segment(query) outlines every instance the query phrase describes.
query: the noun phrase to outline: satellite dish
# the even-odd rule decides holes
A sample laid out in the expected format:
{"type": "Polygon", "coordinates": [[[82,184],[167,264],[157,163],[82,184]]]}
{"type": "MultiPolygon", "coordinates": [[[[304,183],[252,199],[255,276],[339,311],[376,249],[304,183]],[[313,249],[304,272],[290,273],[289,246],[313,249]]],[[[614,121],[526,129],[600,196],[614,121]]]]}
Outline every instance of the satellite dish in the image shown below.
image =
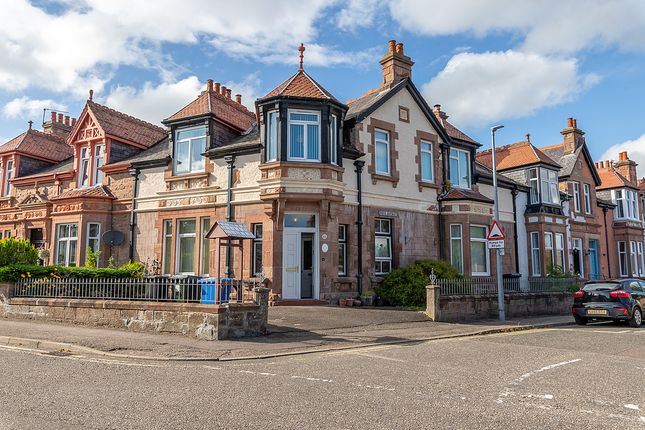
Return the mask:
{"type": "Polygon", "coordinates": [[[113,230],[115,231],[107,231],[102,235],[102,239],[104,242],[110,246],[117,246],[124,242],[125,236],[122,232],[113,230]]]}

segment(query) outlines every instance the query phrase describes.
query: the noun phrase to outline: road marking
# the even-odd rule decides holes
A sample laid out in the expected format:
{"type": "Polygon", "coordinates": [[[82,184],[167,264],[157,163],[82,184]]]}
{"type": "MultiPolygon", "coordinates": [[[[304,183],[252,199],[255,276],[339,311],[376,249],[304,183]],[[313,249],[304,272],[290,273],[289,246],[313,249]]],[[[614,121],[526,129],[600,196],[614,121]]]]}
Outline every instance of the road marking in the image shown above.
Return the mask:
{"type": "Polygon", "coordinates": [[[634,410],[638,410],[640,409],[638,405],[632,404],[625,404],[624,407],[628,409],[634,410]]]}
{"type": "Polygon", "coordinates": [[[354,355],[357,355],[366,357],[379,359],[404,363],[407,361],[399,359],[378,355],[374,354],[362,353],[354,353],[354,355]]]}
{"type": "Polygon", "coordinates": [[[317,378],[307,377],[292,375],[291,378],[294,379],[301,379],[309,381],[318,382],[332,383],[334,381],[330,379],[317,378]]]}
{"type": "Polygon", "coordinates": [[[362,388],[374,389],[379,390],[396,391],[396,389],[394,388],[382,386],[376,386],[357,384],[353,384],[356,386],[362,388]]]}
{"type": "MultiPolygon", "coordinates": [[[[581,361],[581,359],[573,359],[545,366],[539,369],[526,373],[522,375],[518,378],[511,382],[511,386],[518,386],[525,380],[540,373],[567,365],[575,363],[581,361]]],[[[503,403],[503,398],[511,397],[515,395],[514,390],[510,386],[504,388],[499,394],[496,403],[500,404],[503,403]]]]}

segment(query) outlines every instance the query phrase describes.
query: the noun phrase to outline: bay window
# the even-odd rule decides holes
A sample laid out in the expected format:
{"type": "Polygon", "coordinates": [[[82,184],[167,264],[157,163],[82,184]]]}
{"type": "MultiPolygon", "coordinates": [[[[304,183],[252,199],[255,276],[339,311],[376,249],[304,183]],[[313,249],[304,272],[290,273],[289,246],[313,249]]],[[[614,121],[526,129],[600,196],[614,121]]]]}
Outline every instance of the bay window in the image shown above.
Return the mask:
{"type": "Polygon", "coordinates": [[[630,241],[631,264],[631,272],[632,276],[638,276],[638,259],[636,242],[634,241],[630,241]]]}
{"type": "Polygon", "coordinates": [[[627,219],[636,221],[640,221],[640,213],[638,205],[638,194],[636,191],[627,189],[620,189],[612,191],[613,201],[617,206],[615,212],[615,219],[627,219]]]}
{"type": "Polygon", "coordinates": [[[289,135],[288,139],[289,145],[289,149],[288,160],[316,161],[320,161],[320,116],[318,112],[312,111],[289,111],[289,135]]]}
{"type": "Polygon", "coordinates": [[[390,136],[389,132],[379,130],[375,130],[375,173],[383,175],[390,175],[390,136]]]}
{"type": "Polygon", "coordinates": [[[76,261],[78,238],[78,225],[75,223],[70,223],[66,224],[58,224],[56,230],[56,264],[64,266],[76,266],[76,261]]]}
{"type": "Polygon", "coordinates": [[[206,127],[196,127],[187,129],[177,130],[175,134],[174,153],[174,172],[177,174],[199,172],[204,171],[205,167],[205,162],[203,154],[206,150],[206,127]]]}
{"type": "Polygon", "coordinates": [[[186,219],[178,220],[177,249],[176,248],[177,262],[177,273],[182,274],[195,274],[195,253],[196,231],[196,222],[194,218],[192,219],[186,219]]]}
{"type": "Polygon", "coordinates": [[[266,140],[266,161],[268,162],[277,160],[278,136],[278,111],[270,111],[267,115],[267,122],[266,131],[267,135],[266,140]]]}
{"type": "Polygon", "coordinates": [[[201,256],[200,273],[205,276],[209,274],[210,260],[210,239],[206,238],[206,235],[210,229],[210,217],[202,217],[200,223],[201,221],[201,256]]]}
{"type": "Polygon", "coordinates": [[[554,204],[560,204],[560,200],[558,184],[558,177],[557,172],[544,168],[540,168],[541,184],[541,200],[543,203],[554,204]]]}
{"type": "Polygon", "coordinates": [[[450,227],[450,238],[451,260],[452,265],[459,273],[463,273],[463,256],[462,233],[462,224],[451,224],[450,227]]]}
{"type": "Polygon", "coordinates": [[[485,226],[470,226],[470,240],[471,262],[471,270],[472,276],[486,276],[490,275],[490,255],[487,246],[487,231],[489,229],[485,226]]]}
{"type": "Polygon", "coordinates": [[[164,220],[163,237],[163,250],[162,273],[165,274],[172,274],[172,242],[173,238],[172,234],[173,224],[172,220],[164,220]]]}
{"type": "Polygon", "coordinates": [[[391,219],[383,219],[375,218],[375,274],[380,275],[389,273],[392,269],[392,238],[391,219]]]}
{"type": "Polygon", "coordinates": [[[433,182],[434,178],[432,149],[432,145],[429,141],[420,140],[420,158],[421,180],[425,182],[433,182]]]}
{"type": "Polygon", "coordinates": [[[554,269],[554,264],[555,256],[554,251],[553,234],[549,232],[544,234],[545,261],[547,271],[554,269]]]}
{"type": "Polygon", "coordinates": [[[565,252],[564,239],[564,235],[560,233],[555,233],[555,266],[560,270],[565,271],[565,252]]]}
{"type": "Polygon", "coordinates": [[[101,225],[98,223],[89,222],[87,226],[87,241],[86,243],[87,251],[96,252],[100,250],[100,235],[101,225]]]}
{"type": "Polygon", "coordinates": [[[532,272],[532,276],[541,276],[541,266],[540,251],[540,247],[539,232],[530,232],[531,243],[531,258],[532,272]]]}
{"type": "Polygon", "coordinates": [[[329,143],[330,149],[330,163],[338,165],[338,123],[336,115],[331,115],[330,128],[330,139],[329,143]]]}
{"type": "Polygon", "coordinates": [[[449,157],[450,163],[449,167],[450,169],[450,180],[453,187],[460,188],[470,188],[471,184],[471,179],[470,152],[454,148],[451,148],[449,157]]]}
{"type": "Polygon", "coordinates": [[[528,170],[528,182],[530,189],[530,203],[535,204],[539,203],[540,199],[539,188],[539,177],[537,168],[533,168],[528,170]]]}
{"type": "Polygon", "coordinates": [[[640,276],[644,276],[645,274],[645,260],[643,242],[639,242],[637,243],[638,249],[638,257],[640,265],[640,276]]]}

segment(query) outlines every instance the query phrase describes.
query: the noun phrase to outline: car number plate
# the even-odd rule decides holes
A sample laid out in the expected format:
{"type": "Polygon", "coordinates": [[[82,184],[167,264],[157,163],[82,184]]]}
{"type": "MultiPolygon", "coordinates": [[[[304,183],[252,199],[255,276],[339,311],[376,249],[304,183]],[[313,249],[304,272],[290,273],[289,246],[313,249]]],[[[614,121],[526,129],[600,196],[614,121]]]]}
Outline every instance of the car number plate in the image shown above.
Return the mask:
{"type": "Polygon", "coordinates": [[[588,309],[590,310],[587,310],[587,315],[607,315],[607,310],[592,309],[588,309]]]}

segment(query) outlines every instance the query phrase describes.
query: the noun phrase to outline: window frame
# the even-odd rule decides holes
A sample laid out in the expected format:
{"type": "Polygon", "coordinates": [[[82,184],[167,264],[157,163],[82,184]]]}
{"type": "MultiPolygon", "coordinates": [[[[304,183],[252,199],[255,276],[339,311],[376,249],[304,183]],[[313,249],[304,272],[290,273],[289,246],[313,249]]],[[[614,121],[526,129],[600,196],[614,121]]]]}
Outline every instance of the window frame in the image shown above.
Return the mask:
{"type": "Polygon", "coordinates": [[[639,276],[639,268],[637,248],[636,241],[630,241],[630,259],[632,267],[631,268],[631,275],[635,277],[639,276]]]}
{"type": "Polygon", "coordinates": [[[637,250],[640,264],[640,268],[639,273],[640,271],[640,277],[645,276],[645,261],[644,248],[644,244],[642,241],[638,241],[640,242],[637,242],[637,250]]]}
{"type": "Polygon", "coordinates": [[[628,261],[627,250],[627,246],[625,241],[617,241],[617,247],[619,267],[619,271],[620,277],[627,277],[628,275],[627,269],[628,261]]]}
{"type": "Polygon", "coordinates": [[[376,128],[374,130],[374,172],[378,175],[386,176],[390,176],[392,171],[391,162],[391,135],[390,131],[385,130],[376,128]],[[386,151],[386,164],[387,170],[379,170],[379,161],[378,152],[379,144],[385,145],[386,151]],[[378,137],[378,133],[382,133],[388,137],[384,140],[378,137]]]}
{"type": "Polygon", "coordinates": [[[171,274],[173,265],[172,257],[173,233],[173,219],[164,219],[163,222],[163,229],[162,252],[162,274],[171,274]],[[168,250],[170,252],[168,255],[168,250]]]}
{"type": "Polygon", "coordinates": [[[463,228],[462,224],[450,224],[449,227],[450,247],[451,259],[450,261],[452,266],[462,274],[464,273],[463,243],[463,228]],[[453,242],[458,242],[459,244],[460,254],[458,264],[459,262],[459,268],[455,264],[455,257],[453,253],[453,242]],[[453,227],[458,227],[459,231],[459,236],[453,235],[453,227]]]}
{"type": "Polygon", "coordinates": [[[207,234],[211,227],[210,216],[203,216],[199,218],[200,236],[200,241],[199,248],[200,252],[199,261],[199,272],[201,276],[209,276],[210,262],[210,240],[206,238],[206,234],[207,234]]]}
{"type": "MultiPolygon", "coordinates": [[[[86,257],[90,247],[90,241],[96,241],[97,246],[96,247],[96,251],[100,251],[101,226],[101,223],[97,222],[88,222],[86,225],[87,230],[86,237],[86,253],[85,251],[86,257]],[[95,236],[90,236],[91,225],[98,225],[98,230],[97,228],[98,234],[95,236]]],[[[99,267],[99,262],[97,257],[97,267],[99,267]]],[[[96,252],[93,249],[92,252],[96,252]]]]}
{"type": "Polygon", "coordinates": [[[394,253],[392,247],[393,243],[392,226],[392,219],[388,218],[374,218],[375,228],[374,232],[375,244],[374,250],[375,250],[374,258],[375,262],[374,267],[374,271],[375,275],[385,275],[391,272],[393,268],[393,255],[394,253]],[[388,244],[389,257],[377,257],[376,249],[377,243],[376,239],[377,237],[385,239],[388,244]],[[376,226],[377,221],[380,227],[384,221],[389,227],[388,232],[377,231],[376,226]],[[383,271],[383,263],[387,262],[389,263],[389,271],[383,271]],[[381,270],[375,269],[379,265],[381,270]]]}
{"type": "Polygon", "coordinates": [[[565,246],[565,241],[564,234],[560,233],[555,233],[554,237],[555,253],[555,263],[557,263],[558,258],[561,259],[562,265],[557,267],[563,272],[565,272],[566,259],[565,246]]]}
{"type": "Polygon", "coordinates": [[[527,170],[527,180],[530,190],[529,194],[530,204],[538,204],[541,202],[540,183],[540,179],[539,170],[536,166],[535,168],[531,168],[527,170]],[[531,177],[533,173],[536,177],[531,177]],[[535,190],[532,188],[535,187],[535,190]]]}
{"type": "Polygon", "coordinates": [[[335,165],[339,165],[338,158],[338,117],[333,113],[330,117],[330,136],[329,145],[330,155],[329,160],[330,158],[330,163],[335,165]]]}
{"type": "Polygon", "coordinates": [[[105,145],[101,144],[94,146],[93,150],[92,159],[92,165],[93,169],[91,185],[95,185],[102,184],[103,178],[104,177],[103,173],[100,169],[104,164],[105,149],[105,145]]]}
{"type": "Polygon", "coordinates": [[[419,139],[419,150],[420,176],[420,180],[425,183],[435,183],[434,174],[433,144],[431,141],[423,139],[419,139]],[[424,153],[428,155],[430,159],[429,168],[429,178],[424,178],[424,165],[423,161],[424,153]],[[424,145],[428,145],[429,149],[424,149],[424,145]]]}
{"type": "Polygon", "coordinates": [[[90,168],[92,157],[90,145],[79,147],[79,166],[78,171],[77,186],[80,188],[91,186],[90,168]]]}
{"type": "Polygon", "coordinates": [[[2,193],[3,197],[9,196],[11,192],[11,182],[10,182],[13,177],[14,172],[15,168],[15,164],[13,159],[10,159],[5,162],[4,177],[4,181],[2,193]]]}
{"type": "Polygon", "coordinates": [[[193,165],[192,155],[193,151],[193,141],[199,139],[204,139],[204,143],[203,152],[205,152],[208,145],[207,138],[207,127],[204,125],[199,125],[188,127],[175,129],[173,139],[173,175],[184,175],[205,172],[206,168],[206,160],[202,160],[203,164],[203,167],[199,169],[194,169],[192,165],[193,165]],[[178,171],[178,158],[177,153],[179,145],[184,142],[188,142],[188,169],[185,171],[178,171]],[[178,137],[180,133],[185,132],[192,131],[194,130],[202,130],[204,134],[199,136],[186,138],[179,140],[178,137]]]}
{"type": "Polygon", "coordinates": [[[552,232],[544,232],[544,253],[546,261],[545,262],[546,271],[553,270],[555,267],[555,243],[554,236],[552,232]],[[548,263],[549,263],[548,259],[550,256],[551,266],[550,268],[548,263]],[[550,246],[548,245],[550,240],[550,246]],[[547,237],[549,239],[547,242],[547,237]]]}
{"type": "Polygon", "coordinates": [[[449,158],[450,180],[452,186],[456,188],[465,189],[470,189],[472,185],[472,172],[471,166],[472,162],[471,157],[471,152],[463,149],[451,147],[449,150],[449,158]],[[461,173],[462,171],[461,160],[458,153],[464,153],[467,157],[466,167],[467,173],[466,180],[467,184],[463,184],[461,180],[465,178],[461,173]],[[459,183],[455,184],[453,180],[453,171],[451,163],[454,159],[457,163],[457,174],[459,179],[459,183]],[[453,156],[453,150],[457,154],[453,156]]]}
{"type": "MultiPolygon", "coordinates": [[[[578,250],[579,252],[578,256],[579,260],[578,262],[580,267],[580,271],[579,275],[584,278],[585,274],[584,263],[584,242],[582,238],[572,238],[572,250],[578,250]]],[[[572,255],[573,258],[573,252],[572,255]]]]}
{"type": "Polygon", "coordinates": [[[197,233],[197,218],[177,218],[176,221],[176,237],[177,239],[175,245],[175,266],[176,268],[175,273],[181,275],[195,275],[195,256],[197,249],[194,249],[198,246],[197,233]],[[182,265],[182,257],[180,252],[182,239],[189,239],[194,238],[193,248],[193,260],[192,264],[193,272],[183,272],[180,270],[182,265]],[[183,221],[193,221],[195,224],[195,231],[192,233],[180,233],[180,223],[183,221]]]}
{"type": "Polygon", "coordinates": [[[279,127],[279,110],[271,110],[267,112],[266,136],[266,140],[267,148],[265,154],[266,162],[272,162],[278,160],[278,151],[279,143],[278,145],[279,127]],[[272,122],[272,118],[274,118],[276,122],[272,122]]]}
{"type": "Polygon", "coordinates": [[[589,184],[585,183],[584,182],[583,187],[584,202],[585,208],[585,214],[592,214],[591,195],[591,188],[589,184]]]}
{"type": "Polygon", "coordinates": [[[254,277],[257,277],[263,270],[263,254],[262,256],[263,248],[263,223],[252,223],[251,226],[251,230],[255,237],[252,241],[251,264],[251,272],[254,277]],[[257,247],[259,244],[259,254],[260,268],[256,267],[257,260],[258,254],[257,256],[258,251],[257,247]],[[257,234],[259,229],[259,235],[257,234]]]}
{"type": "Polygon", "coordinates": [[[349,225],[345,224],[339,224],[339,232],[338,236],[339,250],[339,259],[338,276],[347,276],[348,272],[348,248],[348,235],[349,225]],[[341,235],[341,231],[344,233],[341,235]]]}
{"type": "Polygon", "coordinates": [[[534,231],[529,234],[530,239],[531,253],[531,262],[532,264],[531,273],[533,277],[537,277],[541,276],[542,272],[541,261],[540,236],[539,231],[534,231]]]}
{"type": "Polygon", "coordinates": [[[287,131],[287,161],[312,162],[321,162],[321,112],[314,110],[288,109],[287,114],[288,118],[287,131]],[[295,157],[291,155],[291,124],[302,125],[303,127],[303,157],[295,157]],[[308,157],[309,153],[308,142],[309,136],[308,129],[310,125],[316,125],[318,128],[318,141],[317,158],[315,159],[308,157]],[[317,122],[300,120],[292,120],[290,115],[294,113],[296,114],[313,115],[317,116],[317,122]]]}
{"type": "Polygon", "coordinates": [[[56,265],[60,265],[58,258],[61,244],[61,242],[65,242],[65,260],[62,265],[69,267],[76,267],[76,262],[78,251],[78,235],[79,231],[78,227],[78,223],[71,222],[73,223],[64,223],[56,224],[56,244],[54,258],[56,265]],[[70,235],[61,239],[60,231],[62,226],[67,226],[70,235]],[[70,250],[72,242],[75,242],[75,251],[73,256],[73,260],[70,260],[70,250]],[[76,227],[76,235],[71,237],[71,229],[72,225],[76,227]]]}
{"type": "Polygon", "coordinates": [[[482,225],[471,224],[469,227],[470,251],[471,272],[471,276],[490,276],[491,271],[490,256],[490,251],[487,246],[488,226],[482,225]],[[473,271],[473,254],[472,250],[473,242],[475,242],[479,244],[483,244],[486,261],[486,271],[482,272],[477,272],[473,271]],[[474,238],[472,234],[473,228],[484,228],[484,238],[474,238]]]}
{"type": "Polygon", "coordinates": [[[553,205],[560,205],[561,203],[559,191],[559,181],[557,172],[540,166],[540,202],[553,205]]]}
{"type": "Polygon", "coordinates": [[[573,182],[573,194],[574,208],[574,212],[579,213],[581,213],[581,196],[580,183],[578,182],[573,182]]]}

